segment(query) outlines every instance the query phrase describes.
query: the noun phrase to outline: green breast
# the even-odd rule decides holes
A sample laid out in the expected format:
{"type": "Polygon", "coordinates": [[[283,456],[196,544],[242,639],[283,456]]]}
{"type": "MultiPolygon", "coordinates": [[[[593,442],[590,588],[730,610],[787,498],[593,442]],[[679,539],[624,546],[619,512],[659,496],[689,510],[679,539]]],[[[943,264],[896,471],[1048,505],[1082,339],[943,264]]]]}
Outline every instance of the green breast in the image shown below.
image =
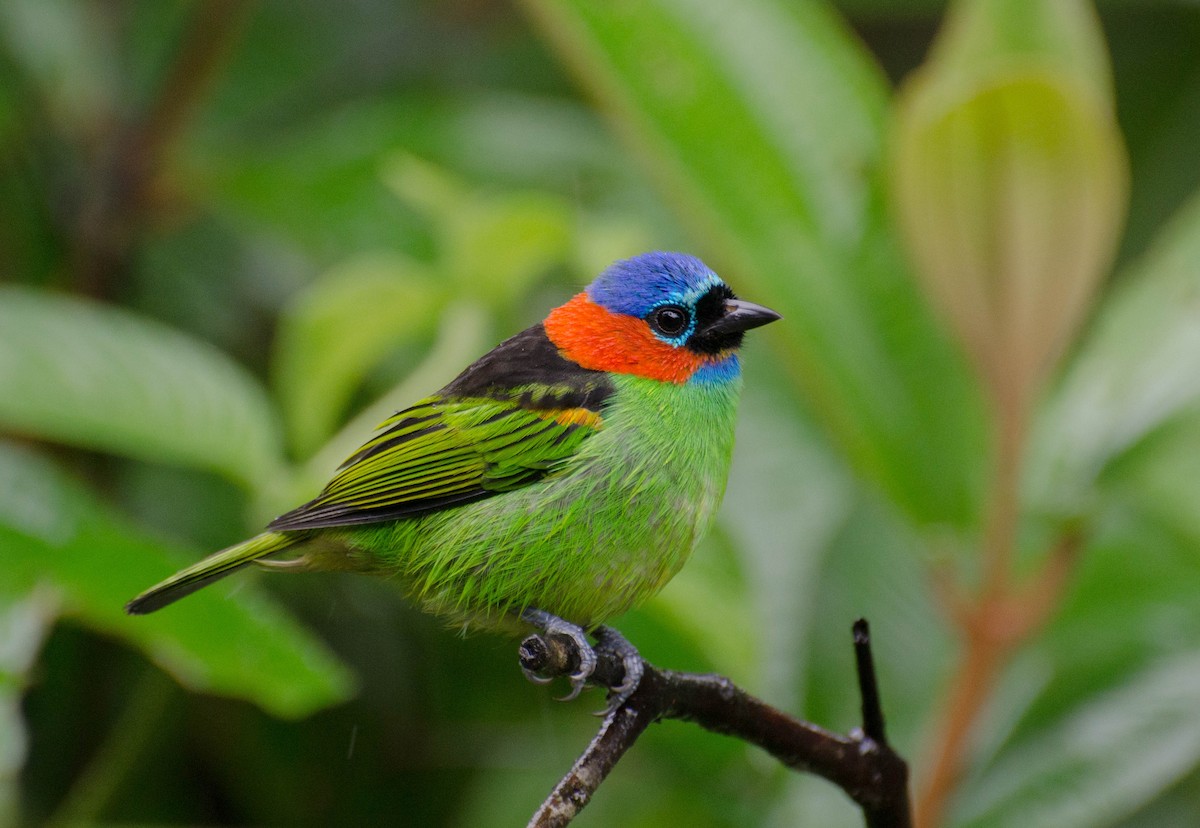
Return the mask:
{"type": "Polygon", "coordinates": [[[616,616],[658,591],[680,568],[710,523],[723,494],[732,450],[739,382],[672,385],[630,376],[616,376],[616,389],[603,413],[604,427],[555,473],[534,484],[464,506],[394,523],[332,531],[354,549],[363,568],[397,578],[406,591],[428,610],[473,627],[507,627],[518,610],[533,606],[585,626],[616,616]]]}

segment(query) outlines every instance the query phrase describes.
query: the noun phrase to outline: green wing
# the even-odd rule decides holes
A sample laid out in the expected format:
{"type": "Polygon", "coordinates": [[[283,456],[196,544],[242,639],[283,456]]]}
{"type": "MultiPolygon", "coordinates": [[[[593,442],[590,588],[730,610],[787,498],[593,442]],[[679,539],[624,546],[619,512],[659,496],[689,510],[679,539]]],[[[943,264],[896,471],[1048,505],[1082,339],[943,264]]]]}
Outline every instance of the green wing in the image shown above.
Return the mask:
{"type": "Polygon", "coordinates": [[[404,518],[473,501],[527,485],[553,473],[576,453],[581,443],[602,426],[599,413],[584,407],[531,408],[521,404],[521,396],[507,399],[430,397],[384,421],[378,434],[348,459],[316,499],[276,519],[268,527],[273,530],[293,530],[370,523],[404,518]]]}

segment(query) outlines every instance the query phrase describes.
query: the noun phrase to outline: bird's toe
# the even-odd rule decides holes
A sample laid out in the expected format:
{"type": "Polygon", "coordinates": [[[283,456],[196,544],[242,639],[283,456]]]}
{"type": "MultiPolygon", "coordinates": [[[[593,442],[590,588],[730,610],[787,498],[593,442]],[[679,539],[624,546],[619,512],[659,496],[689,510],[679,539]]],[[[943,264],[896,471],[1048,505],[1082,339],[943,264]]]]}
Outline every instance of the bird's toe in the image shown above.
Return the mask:
{"type": "MultiPolygon", "coordinates": [[[[521,613],[521,619],[538,628],[547,636],[561,636],[571,641],[580,660],[577,669],[568,676],[571,687],[570,693],[558,700],[569,701],[578,697],[596,669],[597,657],[583,628],[544,611],[535,609],[527,609],[521,613]]],[[[537,683],[546,683],[547,680],[522,668],[528,678],[537,683]]]]}
{"type": "Polygon", "coordinates": [[[636,648],[615,629],[605,626],[596,628],[597,649],[613,653],[621,660],[624,675],[620,683],[611,687],[606,708],[601,715],[606,715],[621,707],[637,689],[644,674],[644,661],[636,648]]]}

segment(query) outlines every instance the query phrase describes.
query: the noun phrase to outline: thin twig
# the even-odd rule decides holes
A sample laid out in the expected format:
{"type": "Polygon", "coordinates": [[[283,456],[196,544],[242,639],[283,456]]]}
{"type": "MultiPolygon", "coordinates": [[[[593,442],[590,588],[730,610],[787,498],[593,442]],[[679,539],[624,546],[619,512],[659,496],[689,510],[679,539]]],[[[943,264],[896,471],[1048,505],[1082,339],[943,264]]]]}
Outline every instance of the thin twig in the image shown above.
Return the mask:
{"type": "Polygon", "coordinates": [[[601,728],[567,775],[562,778],[529,822],[527,828],[561,828],[569,824],[589,801],[598,787],[619,760],[654,719],[644,707],[627,704],[607,714],[603,721],[601,728]]]}
{"type": "MultiPolygon", "coordinates": [[[[884,751],[899,759],[891,750],[886,735],[886,727],[871,650],[870,629],[866,619],[860,618],[853,624],[853,632],[857,672],[862,703],[864,747],[884,751]]],[[[903,761],[889,761],[880,770],[900,775],[896,778],[880,779],[878,788],[889,795],[876,804],[862,803],[867,828],[912,828],[912,812],[908,790],[907,767],[903,761]]]]}
{"type": "Polygon", "coordinates": [[[886,745],[885,724],[878,692],[877,680],[870,648],[870,630],[866,619],[857,619],[852,628],[854,641],[857,671],[862,701],[863,731],[866,736],[880,744],[886,745]]]}
{"type": "Polygon", "coordinates": [[[1041,568],[1024,584],[1007,584],[1002,591],[986,593],[976,605],[951,606],[951,612],[964,637],[964,655],[954,674],[928,777],[917,802],[917,826],[935,828],[942,823],[946,806],[966,764],[972,730],[990,698],[1002,670],[1017,649],[1045,625],[1058,605],[1068,584],[1085,537],[1082,526],[1066,526],[1047,555],[1041,568]]]}
{"type": "Polygon", "coordinates": [[[1006,614],[1014,599],[1013,565],[1015,541],[1020,515],[1020,479],[1027,421],[1027,400],[1023,386],[1001,367],[994,374],[991,382],[997,415],[993,461],[995,465],[988,496],[988,513],[982,540],[982,578],[975,599],[966,601],[953,618],[962,637],[962,653],[955,672],[934,743],[928,775],[916,801],[917,826],[933,828],[942,824],[949,799],[966,766],[972,733],[990,699],[1002,669],[1023,638],[1008,634],[1002,629],[1006,614]]]}
{"type": "MultiPolygon", "coordinates": [[[[854,626],[859,666],[859,683],[864,692],[864,727],[845,737],[788,715],[743,691],[726,678],[715,675],[679,673],[644,663],[645,672],[637,690],[623,705],[606,715],[599,732],[566,776],[558,784],[529,823],[529,828],[560,828],[568,824],[586,804],[619,759],[650,724],[661,719],[689,720],[708,730],[737,738],[762,748],[789,768],[818,775],[840,786],[863,810],[868,828],[909,828],[910,822],[906,763],[886,743],[865,622],[854,626]]],[[[578,655],[567,638],[533,635],[524,640],[520,652],[522,667],[549,676],[567,675],[578,665],[578,655]]],[[[597,647],[598,664],[592,682],[609,688],[619,685],[624,673],[619,656],[597,647]]]]}

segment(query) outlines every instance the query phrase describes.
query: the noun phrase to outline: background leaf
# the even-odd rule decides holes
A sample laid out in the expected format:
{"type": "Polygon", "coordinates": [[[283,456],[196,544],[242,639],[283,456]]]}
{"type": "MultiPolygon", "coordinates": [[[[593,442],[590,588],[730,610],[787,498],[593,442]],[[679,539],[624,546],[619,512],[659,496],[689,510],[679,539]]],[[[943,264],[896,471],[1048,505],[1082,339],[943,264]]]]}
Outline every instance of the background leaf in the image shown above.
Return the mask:
{"type": "Polygon", "coordinates": [[[149,617],[125,616],[123,605],[144,588],[179,568],[187,558],[105,514],[86,492],[33,453],[0,442],[0,543],[6,564],[0,569],[0,595],[45,588],[58,597],[62,614],[130,643],[188,688],[249,699],[278,716],[299,717],[346,698],[351,690],[350,676],[329,651],[263,595],[243,589],[245,576],[199,594],[196,599],[149,617]]]}
{"type": "Polygon", "coordinates": [[[260,487],[278,473],[280,445],[274,415],[259,384],[218,350],[135,315],[86,301],[10,287],[0,288],[0,427],[28,435],[155,461],[183,464],[216,471],[245,484],[260,487]]]}
{"type": "Polygon", "coordinates": [[[1200,657],[1188,653],[1156,664],[1127,681],[1123,686],[1079,707],[1059,726],[1039,735],[1031,744],[1014,748],[973,793],[970,806],[958,818],[964,826],[1052,825],[1067,828],[1099,828],[1115,824],[1183,776],[1200,758],[1200,724],[1193,713],[1200,701],[1200,657]]]}
{"type": "Polygon", "coordinates": [[[324,274],[291,301],[281,316],[273,362],[275,384],[285,412],[293,449],[302,457],[309,455],[329,437],[351,396],[368,372],[394,349],[423,339],[431,332],[446,294],[427,269],[403,256],[381,253],[362,255],[324,274]]]}
{"type": "Polygon", "coordinates": [[[1031,485],[1036,500],[1056,509],[1077,509],[1088,504],[1089,492],[1103,472],[1159,428],[1200,403],[1200,372],[1195,371],[1195,355],[1200,352],[1200,224],[1200,201],[1197,197],[1183,210],[1140,261],[1123,274],[1116,290],[1105,305],[1040,422],[1031,485]]]}

